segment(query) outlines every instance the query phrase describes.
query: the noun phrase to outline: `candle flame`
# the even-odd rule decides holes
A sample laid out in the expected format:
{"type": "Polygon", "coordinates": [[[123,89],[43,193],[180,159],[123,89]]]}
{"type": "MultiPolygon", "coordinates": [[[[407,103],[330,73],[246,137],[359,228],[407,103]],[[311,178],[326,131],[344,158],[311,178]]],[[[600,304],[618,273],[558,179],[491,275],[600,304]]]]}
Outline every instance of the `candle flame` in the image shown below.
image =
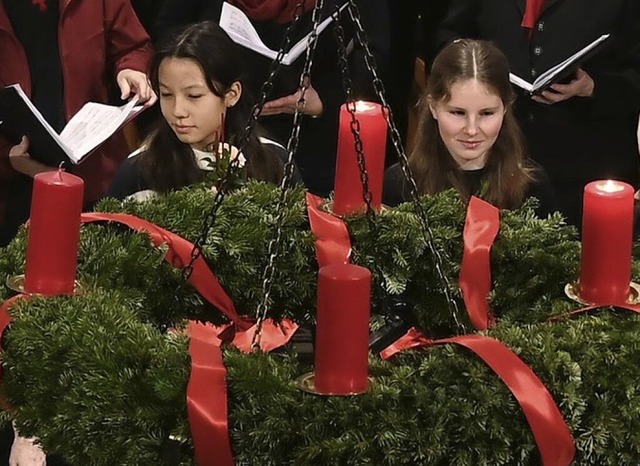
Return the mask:
{"type": "Polygon", "coordinates": [[[599,190],[608,193],[614,193],[619,192],[624,190],[624,186],[620,183],[613,180],[607,180],[606,182],[597,184],[598,191],[599,190]]]}
{"type": "Polygon", "coordinates": [[[364,101],[356,101],[355,105],[356,109],[356,111],[360,113],[368,111],[373,110],[375,109],[375,105],[372,103],[364,101]]]}

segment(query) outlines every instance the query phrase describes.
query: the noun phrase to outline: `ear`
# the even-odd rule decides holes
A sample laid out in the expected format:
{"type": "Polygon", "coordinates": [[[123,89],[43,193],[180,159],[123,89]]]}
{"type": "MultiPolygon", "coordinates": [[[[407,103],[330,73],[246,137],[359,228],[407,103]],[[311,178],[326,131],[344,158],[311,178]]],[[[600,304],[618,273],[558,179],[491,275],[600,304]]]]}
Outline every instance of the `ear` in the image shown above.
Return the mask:
{"type": "Polygon", "coordinates": [[[434,120],[438,120],[436,111],[434,106],[434,102],[431,96],[427,96],[427,103],[429,110],[431,113],[434,120]]]}
{"type": "Polygon", "coordinates": [[[240,82],[236,80],[230,87],[226,92],[224,98],[226,108],[233,107],[238,101],[242,93],[242,86],[240,82]]]}

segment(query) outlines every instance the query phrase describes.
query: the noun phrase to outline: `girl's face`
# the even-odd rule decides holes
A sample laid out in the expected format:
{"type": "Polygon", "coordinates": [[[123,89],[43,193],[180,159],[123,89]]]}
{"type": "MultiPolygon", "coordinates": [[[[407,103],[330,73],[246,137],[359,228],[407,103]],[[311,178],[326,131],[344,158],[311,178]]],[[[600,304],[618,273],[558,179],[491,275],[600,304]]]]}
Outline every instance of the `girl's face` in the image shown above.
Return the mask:
{"type": "Polygon", "coordinates": [[[207,85],[203,71],[194,60],[183,58],[167,58],[162,61],[158,69],[161,113],[180,141],[187,144],[196,149],[203,150],[210,144],[219,140],[222,135],[222,118],[228,108],[236,104],[241,94],[241,86],[239,82],[235,82],[227,92],[224,97],[220,97],[213,93],[207,85]]]}
{"type": "Polygon", "coordinates": [[[450,89],[450,100],[434,102],[429,99],[430,112],[437,121],[440,135],[450,154],[462,170],[470,170],[483,168],[487,160],[487,155],[499,135],[506,109],[501,99],[484,84],[474,79],[455,82],[450,89]]]}

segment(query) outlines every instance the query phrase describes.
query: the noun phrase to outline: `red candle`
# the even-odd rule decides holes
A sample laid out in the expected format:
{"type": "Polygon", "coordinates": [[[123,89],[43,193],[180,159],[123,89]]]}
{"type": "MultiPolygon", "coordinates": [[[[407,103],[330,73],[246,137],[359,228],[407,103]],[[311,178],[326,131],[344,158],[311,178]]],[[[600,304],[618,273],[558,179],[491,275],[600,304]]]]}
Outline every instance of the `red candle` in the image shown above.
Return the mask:
{"type": "MultiPolygon", "coordinates": [[[[338,142],[334,193],[333,212],[338,215],[347,215],[364,211],[366,207],[363,198],[363,188],[358,164],[354,138],[351,129],[352,118],[347,106],[349,104],[342,104],[340,112],[338,142]]],[[[381,105],[374,103],[358,101],[355,105],[356,115],[360,125],[360,137],[362,142],[369,187],[372,195],[372,208],[379,209],[381,205],[387,135],[387,125],[381,105]]]]}
{"type": "Polygon", "coordinates": [[[317,320],[315,350],[314,382],[316,391],[320,393],[341,395],[361,393],[367,390],[368,378],[368,358],[371,274],[368,269],[350,264],[331,264],[320,269],[318,281],[317,298],[317,320]]]}
{"type": "Polygon", "coordinates": [[[580,297],[585,301],[598,305],[620,304],[628,300],[631,275],[631,264],[633,228],[634,190],[629,184],[617,181],[593,181],[586,185],[584,190],[581,269],[579,287],[580,297]]]}
{"type": "Polygon", "coordinates": [[[82,209],[84,184],[82,179],[60,170],[45,172],[35,175],[34,182],[29,229],[25,277],[25,292],[49,295],[73,294],[76,274],[78,245],[80,226],[80,217],[82,209]]]}

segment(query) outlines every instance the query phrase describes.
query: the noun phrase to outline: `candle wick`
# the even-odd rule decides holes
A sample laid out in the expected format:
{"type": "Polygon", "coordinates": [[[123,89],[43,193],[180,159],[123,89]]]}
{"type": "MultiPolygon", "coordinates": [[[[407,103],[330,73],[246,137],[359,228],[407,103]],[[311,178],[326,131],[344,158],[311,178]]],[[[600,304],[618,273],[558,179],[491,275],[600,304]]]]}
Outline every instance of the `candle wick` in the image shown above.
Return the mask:
{"type": "Polygon", "coordinates": [[[65,162],[63,159],[58,166],[57,174],[58,174],[60,181],[62,181],[62,172],[66,169],[64,168],[65,162]]]}

